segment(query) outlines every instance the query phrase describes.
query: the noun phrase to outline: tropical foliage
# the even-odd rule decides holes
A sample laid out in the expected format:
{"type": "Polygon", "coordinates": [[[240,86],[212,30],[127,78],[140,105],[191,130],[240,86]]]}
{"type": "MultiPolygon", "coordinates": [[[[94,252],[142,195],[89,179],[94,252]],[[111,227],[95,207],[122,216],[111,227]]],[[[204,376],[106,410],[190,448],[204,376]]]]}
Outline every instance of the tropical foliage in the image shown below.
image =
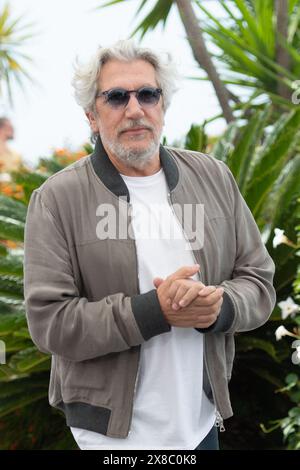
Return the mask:
{"type": "MultiPolygon", "coordinates": [[[[298,257],[298,263],[297,276],[293,284],[293,288],[294,300],[290,297],[285,301],[278,303],[282,311],[282,319],[289,329],[282,325],[278,327],[275,333],[277,341],[283,341],[282,337],[292,337],[293,341],[291,345],[291,361],[295,366],[285,378],[285,382],[284,386],[276,391],[289,397],[291,403],[291,407],[285,417],[271,421],[268,428],[262,423],[262,429],[268,433],[280,428],[283,434],[284,442],[289,450],[300,450],[300,378],[299,374],[300,354],[300,266],[299,262],[300,250],[300,224],[296,227],[298,238],[296,245],[292,242],[282,233],[278,235],[282,238],[278,240],[279,244],[287,244],[297,249],[294,256],[298,257]]],[[[298,212],[300,208],[300,199],[298,199],[298,212]]]]}
{"type": "MultiPolygon", "coordinates": [[[[138,23],[131,35],[143,36],[160,25],[166,29],[171,10],[176,7],[184,27],[195,59],[206,76],[200,78],[210,80],[214,86],[222,111],[222,115],[229,123],[232,119],[224,110],[224,98],[231,107],[235,117],[251,114],[251,106],[261,107],[267,102],[272,102],[280,108],[289,109],[299,103],[300,86],[299,79],[299,40],[300,4],[298,0],[263,0],[219,0],[219,5],[223,11],[216,14],[208,2],[201,0],[141,0],[135,16],[138,23]],[[141,14],[146,11],[146,15],[141,18],[141,14]],[[213,60],[208,62],[207,55],[213,60]],[[201,37],[201,43],[195,41],[201,37]],[[212,62],[213,70],[209,67],[212,62]]],[[[101,8],[131,1],[129,0],[112,0],[108,2],[102,0],[101,8]]],[[[274,108],[275,115],[279,112],[274,108]]]]}
{"type": "Polygon", "coordinates": [[[7,3],[0,12],[0,94],[6,91],[11,102],[13,101],[12,88],[12,83],[16,83],[23,87],[24,78],[31,80],[25,64],[31,62],[31,58],[23,52],[23,47],[28,41],[28,40],[33,38],[32,24],[24,24],[23,18],[14,18],[11,13],[11,9],[8,3],[7,3]]]}
{"type": "MultiPolygon", "coordinates": [[[[299,303],[300,297],[299,239],[300,213],[299,207],[300,191],[300,113],[295,93],[299,74],[300,0],[228,0],[218,2],[222,13],[216,15],[208,2],[197,0],[141,0],[137,14],[147,11],[145,18],[139,19],[134,32],[142,37],[160,24],[166,27],[171,8],[177,8],[195,59],[206,76],[201,78],[212,82],[222,110],[222,116],[229,123],[223,135],[212,138],[207,131],[208,122],[193,125],[187,135],[175,144],[194,150],[210,153],[227,164],[235,176],[241,191],[256,220],[267,248],[276,265],[274,284],[277,292],[277,304],[268,323],[255,331],[237,335],[235,365],[230,386],[235,415],[226,425],[228,432],[221,434],[222,449],[262,449],[279,448],[300,449],[300,396],[299,363],[300,350],[294,342],[300,335],[299,303]]],[[[31,341],[25,318],[23,292],[23,241],[26,212],[31,193],[52,174],[91,151],[90,146],[75,154],[64,150],[55,151],[51,159],[40,159],[36,170],[13,174],[11,182],[0,184],[0,338],[6,345],[6,363],[0,366],[0,449],[37,449],[74,448],[75,444],[60,413],[49,407],[47,398],[49,378],[50,358],[38,351],[31,341]]],[[[13,63],[2,54],[0,41],[0,78],[9,77],[13,63]]],[[[18,23],[9,24],[9,9],[0,20],[0,40],[2,27],[8,39],[18,23]]],[[[114,0],[106,2],[103,6],[120,4],[130,0],[114,0]]]]}
{"type": "Polygon", "coordinates": [[[285,0],[278,2],[271,0],[241,0],[219,1],[220,5],[224,10],[218,19],[210,10],[204,6],[204,2],[197,0],[196,4],[203,14],[204,31],[208,35],[210,42],[216,46],[213,56],[218,64],[222,79],[226,84],[237,85],[246,89],[246,100],[247,106],[264,102],[268,100],[284,108],[290,108],[294,106],[292,96],[299,87],[299,73],[300,69],[299,48],[299,37],[300,3],[296,0],[285,0]],[[278,11],[278,5],[286,5],[286,25],[281,26],[284,10],[278,11]]]}
{"type": "Polygon", "coordinates": [[[66,149],[57,149],[50,159],[41,158],[36,170],[13,174],[11,183],[1,183],[0,192],[0,339],[4,341],[6,352],[6,363],[0,366],[0,427],[2,431],[0,435],[0,448],[4,449],[11,448],[74,448],[74,442],[72,437],[67,431],[60,414],[50,409],[47,401],[50,363],[51,359],[48,355],[42,354],[32,343],[28,329],[24,309],[23,286],[23,249],[24,229],[27,207],[32,191],[38,187],[52,174],[62,169],[68,164],[91,152],[91,147],[87,145],[83,149],[77,152],[72,152],[66,149]],[[47,417],[53,424],[57,423],[48,435],[47,417]]]}
{"type": "MultiPolygon", "coordinates": [[[[274,260],[276,268],[274,283],[276,288],[278,303],[269,322],[262,328],[236,337],[236,358],[232,383],[232,392],[236,415],[229,427],[229,432],[222,435],[223,446],[227,448],[254,449],[275,447],[280,448],[280,438],[262,434],[264,432],[282,429],[288,448],[299,449],[299,404],[300,400],[298,371],[299,365],[292,364],[291,357],[293,352],[288,341],[276,341],[276,333],[283,323],[290,327],[291,318],[282,315],[280,307],[292,293],[294,288],[299,300],[299,279],[295,281],[297,273],[299,277],[299,242],[296,228],[299,232],[300,213],[298,203],[300,195],[300,182],[299,127],[300,111],[296,110],[283,115],[273,126],[266,127],[268,116],[272,111],[272,106],[256,112],[245,126],[239,128],[238,123],[231,124],[220,139],[212,143],[205,131],[205,126],[192,125],[183,145],[188,148],[209,153],[228,164],[238,183],[241,191],[257,222],[269,252],[274,260]],[[274,242],[276,232],[280,226],[286,234],[278,244],[274,242]],[[243,390],[247,396],[246,404],[242,395],[243,390]],[[263,390],[258,401],[257,390],[263,390]],[[278,419],[279,414],[286,417],[278,419]],[[290,410],[291,402],[295,404],[290,410]]],[[[293,334],[300,339],[299,318],[293,319],[296,324],[293,334]]]]}

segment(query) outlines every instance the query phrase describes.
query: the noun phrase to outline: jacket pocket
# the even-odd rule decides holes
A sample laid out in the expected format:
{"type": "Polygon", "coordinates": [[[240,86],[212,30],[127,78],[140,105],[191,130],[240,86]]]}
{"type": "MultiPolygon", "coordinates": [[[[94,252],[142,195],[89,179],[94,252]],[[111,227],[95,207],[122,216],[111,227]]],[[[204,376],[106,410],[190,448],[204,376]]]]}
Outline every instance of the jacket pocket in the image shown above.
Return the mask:
{"type": "Polygon", "coordinates": [[[137,292],[135,244],[133,240],[115,240],[96,240],[76,246],[77,254],[83,287],[88,296],[89,301],[97,301],[108,295],[120,292],[130,295],[136,294],[137,292]]]}

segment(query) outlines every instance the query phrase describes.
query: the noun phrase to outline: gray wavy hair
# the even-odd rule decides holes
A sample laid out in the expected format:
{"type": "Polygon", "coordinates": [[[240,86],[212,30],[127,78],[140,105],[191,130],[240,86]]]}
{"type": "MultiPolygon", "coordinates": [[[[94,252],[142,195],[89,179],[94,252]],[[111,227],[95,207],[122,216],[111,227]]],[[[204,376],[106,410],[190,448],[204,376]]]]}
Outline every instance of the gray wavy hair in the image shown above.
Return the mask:
{"type": "Polygon", "coordinates": [[[179,79],[179,73],[170,53],[158,53],[149,48],[139,46],[132,40],[121,40],[108,47],[99,47],[97,51],[86,64],[80,64],[77,57],[74,64],[74,75],[72,81],[72,85],[74,89],[74,94],[77,104],[83,108],[85,112],[95,112],[95,101],[98,88],[98,80],[102,66],[109,60],[131,61],[142,59],[152,64],[155,70],[158,85],[162,90],[164,112],[170,104],[173,95],[177,89],[177,82],[179,79]]]}

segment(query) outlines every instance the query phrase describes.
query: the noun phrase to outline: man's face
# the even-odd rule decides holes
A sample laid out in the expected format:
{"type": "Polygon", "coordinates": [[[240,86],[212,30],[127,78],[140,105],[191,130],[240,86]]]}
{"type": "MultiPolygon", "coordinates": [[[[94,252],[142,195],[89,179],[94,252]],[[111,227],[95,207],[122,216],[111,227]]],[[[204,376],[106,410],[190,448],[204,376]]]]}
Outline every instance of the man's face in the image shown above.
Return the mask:
{"type": "MultiPolygon", "coordinates": [[[[101,139],[105,147],[118,158],[130,166],[141,167],[148,162],[158,151],[164,120],[163,102],[161,97],[158,103],[150,107],[141,106],[136,97],[135,93],[131,93],[129,102],[126,106],[115,109],[105,102],[105,97],[101,96],[96,99],[96,114],[92,113],[88,114],[92,130],[100,133],[101,139]]],[[[128,90],[135,90],[145,86],[158,87],[154,67],[149,63],[143,60],[137,60],[130,62],[126,62],[115,60],[111,60],[103,65],[100,73],[98,90],[102,92],[116,87],[128,90]]]]}

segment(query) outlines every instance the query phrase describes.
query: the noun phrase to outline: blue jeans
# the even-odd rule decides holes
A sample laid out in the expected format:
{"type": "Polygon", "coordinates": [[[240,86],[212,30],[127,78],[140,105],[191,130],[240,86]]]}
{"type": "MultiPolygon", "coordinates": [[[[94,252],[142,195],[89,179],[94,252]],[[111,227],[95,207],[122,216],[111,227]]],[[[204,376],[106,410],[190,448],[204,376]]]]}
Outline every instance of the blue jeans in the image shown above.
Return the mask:
{"type": "Polygon", "coordinates": [[[196,450],[219,450],[218,430],[216,426],[213,426],[212,428],[207,435],[203,440],[195,449],[196,450]]]}

